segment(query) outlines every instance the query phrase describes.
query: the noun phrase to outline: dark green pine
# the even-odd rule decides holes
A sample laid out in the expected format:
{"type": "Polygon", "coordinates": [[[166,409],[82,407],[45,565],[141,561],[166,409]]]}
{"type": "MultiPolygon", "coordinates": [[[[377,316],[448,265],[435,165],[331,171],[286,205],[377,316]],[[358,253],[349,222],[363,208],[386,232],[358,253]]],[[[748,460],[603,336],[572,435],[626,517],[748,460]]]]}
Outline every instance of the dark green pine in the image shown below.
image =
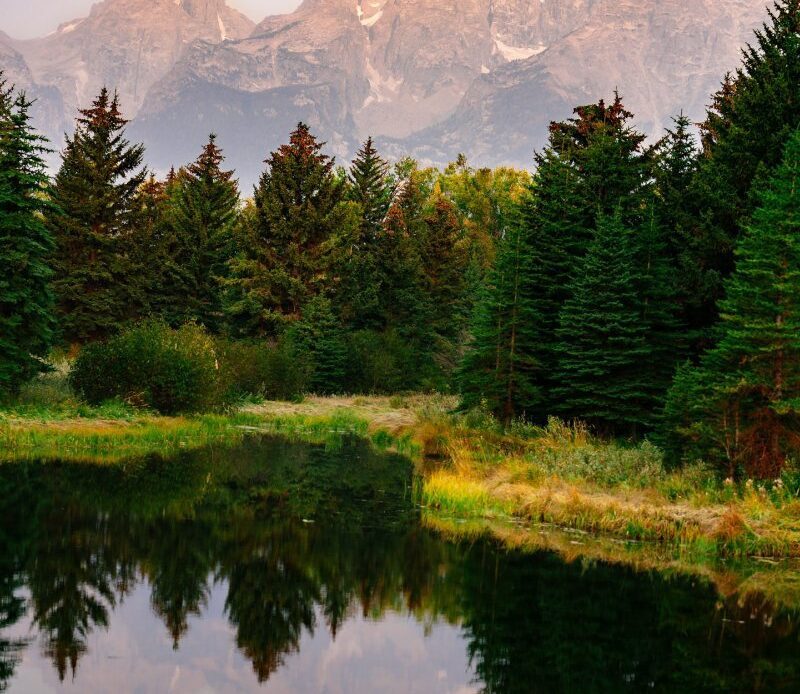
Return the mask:
{"type": "Polygon", "coordinates": [[[197,159],[177,173],[169,204],[166,261],[162,280],[163,302],[161,312],[169,322],[175,325],[188,321],[196,321],[215,333],[223,327],[223,283],[229,273],[229,263],[234,253],[234,227],[238,220],[239,200],[238,188],[232,172],[223,169],[224,156],[216,141],[216,136],[212,134],[197,159]]]}
{"type": "Polygon", "coordinates": [[[66,342],[79,343],[105,337],[117,330],[124,322],[139,315],[147,302],[141,277],[132,271],[129,246],[134,224],[134,199],[147,174],[141,166],[144,152],[143,145],[131,145],[124,137],[126,121],[121,115],[117,97],[112,98],[104,88],[91,107],[80,112],[75,133],[67,140],[60,169],[55,178],[53,189],[53,209],[47,216],[47,224],[57,243],[54,285],[62,336],[66,342]]]}
{"type": "Polygon", "coordinates": [[[541,322],[536,303],[527,291],[531,286],[531,260],[535,258],[535,249],[531,244],[530,227],[512,223],[505,238],[501,243],[496,260],[476,308],[473,320],[470,341],[458,372],[458,380],[463,408],[485,406],[506,423],[515,418],[526,418],[540,406],[541,392],[536,379],[538,365],[535,358],[541,322]]]}
{"type": "Polygon", "coordinates": [[[794,132],[787,145],[784,160],[772,178],[758,193],[760,203],[737,248],[735,270],[725,285],[725,298],[720,305],[721,320],[718,345],[703,358],[695,384],[699,390],[694,399],[702,405],[688,438],[705,435],[713,457],[724,461],[730,473],[743,469],[748,476],[773,479],[779,476],[788,459],[797,455],[800,439],[800,132],[794,132]]]}
{"type": "Polygon", "coordinates": [[[379,265],[380,244],[383,239],[383,225],[392,197],[392,185],[389,175],[389,166],[379,155],[372,142],[372,138],[368,138],[353,160],[348,175],[346,198],[357,204],[360,220],[353,233],[342,240],[344,247],[340,247],[338,274],[340,278],[336,301],[339,313],[350,329],[370,328],[383,328],[380,307],[380,296],[382,281],[379,265]]]}
{"type": "Polygon", "coordinates": [[[558,331],[558,363],[552,396],[556,405],[556,413],[567,419],[579,419],[585,421],[602,433],[635,435],[650,424],[651,414],[648,410],[649,393],[646,372],[642,367],[650,356],[647,341],[647,332],[641,316],[641,304],[637,286],[640,281],[632,235],[618,216],[599,218],[596,233],[571,285],[571,295],[562,308],[558,331]]]}
{"type": "Polygon", "coordinates": [[[6,89],[0,72],[0,267],[4,268],[0,281],[0,393],[16,393],[22,384],[44,369],[43,360],[52,344],[54,327],[54,301],[50,285],[52,275],[51,264],[54,242],[42,219],[42,214],[50,209],[46,199],[48,181],[42,156],[47,152],[46,141],[37,134],[31,125],[29,111],[30,104],[22,93],[15,96],[12,91],[6,89]]]}
{"type": "Polygon", "coordinates": [[[305,124],[300,123],[290,136],[290,141],[271,154],[254,194],[255,212],[248,217],[249,225],[243,232],[243,249],[231,264],[232,273],[227,285],[227,313],[237,332],[246,335],[273,335],[280,332],[286,324],[299,319],[304,303],[328,289],[333,236],[340,231],[345,211],[340,204],[344,193],[343,182],[333,174],[334,160],[321,152],[324,143],[318,142],[305,124]]]}
{"type": "Polygon", "coordinates": [[[702,239],[703,255],[696,262],[703,270],[705,299],[702,306],[706,333],[716,319],[715,303],[723,295],[722,282],[733,270],[736,243],[758,202],[754,191],[781,161],[786,141],[800,124],[800,0],[777,0],[769,11],[769,19],[756,34],[756,40],[745,48],[742,63],[733,76],[728,76],[714,97],[706,118],[701,127],[703,151],[696,183],[697,200],[695,234],[702,239]]]}

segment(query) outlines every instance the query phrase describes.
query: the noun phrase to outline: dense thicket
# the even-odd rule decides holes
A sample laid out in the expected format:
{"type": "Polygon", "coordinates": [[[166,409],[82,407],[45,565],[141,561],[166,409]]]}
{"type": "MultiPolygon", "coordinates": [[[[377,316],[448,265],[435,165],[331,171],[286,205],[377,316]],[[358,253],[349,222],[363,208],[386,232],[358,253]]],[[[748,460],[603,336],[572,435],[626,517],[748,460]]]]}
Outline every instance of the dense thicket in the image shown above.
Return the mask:
{"type": "Polygon", "coordinates": [[[16,392],[22,384],[44,369],[44,360],[51,345],[54,330],[53,299],[50,283],[52,273],[50,264],[54,241],[42,221],[42,213],[50,209],[46,197],[48,182],[42,157],[46,152],[45,141],[35,133],[30,123],[29,103],[23,93],[16,94],[5,85],[0,71],[0,267],[2,271],[0,278],[0,394],[16,392]]]}

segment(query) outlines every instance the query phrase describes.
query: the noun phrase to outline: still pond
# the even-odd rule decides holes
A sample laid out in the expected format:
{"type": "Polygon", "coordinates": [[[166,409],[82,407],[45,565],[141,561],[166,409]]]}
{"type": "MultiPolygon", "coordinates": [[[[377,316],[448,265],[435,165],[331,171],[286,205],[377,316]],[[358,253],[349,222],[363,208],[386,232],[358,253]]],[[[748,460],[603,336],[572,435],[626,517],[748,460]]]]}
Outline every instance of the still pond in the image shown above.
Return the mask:
{"type": "Polygon", "coordinates": [[[201,450],[170,461],[151,459],[110,466],[34,462],[0,466],[0,692],[135,692],[420,693],[611,692],[642,691],[701,692],[800,691],[800,636],[797,613],[754,595],[721,597],[713,585],[674,573],[641,572],[596,562],[563,562],[556,554],[511,552],[488,540],[452,543],[424,527],[414,501],[412,467],[403,457],[375,452],[364,442],[350,441],[333,448],[255,437],[238,448],[201,450]]]}

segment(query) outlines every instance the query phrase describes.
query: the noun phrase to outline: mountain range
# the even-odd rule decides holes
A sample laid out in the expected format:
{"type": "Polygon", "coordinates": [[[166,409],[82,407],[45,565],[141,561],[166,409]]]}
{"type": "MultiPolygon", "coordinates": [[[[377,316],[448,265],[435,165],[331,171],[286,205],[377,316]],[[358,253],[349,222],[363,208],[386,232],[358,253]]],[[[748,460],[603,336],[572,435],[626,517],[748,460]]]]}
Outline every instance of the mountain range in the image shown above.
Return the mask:
{"type": "Polygon", "coordinates": [[[765,0],[514,0],[308,0],[291,14],[268,17],[257,25],[221,0],[104,0],[94,5],[88,17],[62,24],[53,34],[19,42],[0,32],[0,66],[7,78],[36,97],[35,122],[58,146],[71,127],[78,107],[86,107],[103,85],[118,90],[124,114],[131,118],[130,137],[146,142],[149,162],[158,172],[193,159],[210,132],[214,131],[245,186],[255,180],[269,151],[285,141],[296,121],[305,120],[341,160],[349,158],[366,135],[373,135],[388,156],[413,155],[425,163],[444,164],[463,151],[473,164],[531,166],[534,149],[545,143],[548,122],[568,116],[574,106],[610,97],[618,89],[642,130],[655,137],[681,111],[698,121],[724,74],[738,66],[740,51],[766,16],[765,0]]]}

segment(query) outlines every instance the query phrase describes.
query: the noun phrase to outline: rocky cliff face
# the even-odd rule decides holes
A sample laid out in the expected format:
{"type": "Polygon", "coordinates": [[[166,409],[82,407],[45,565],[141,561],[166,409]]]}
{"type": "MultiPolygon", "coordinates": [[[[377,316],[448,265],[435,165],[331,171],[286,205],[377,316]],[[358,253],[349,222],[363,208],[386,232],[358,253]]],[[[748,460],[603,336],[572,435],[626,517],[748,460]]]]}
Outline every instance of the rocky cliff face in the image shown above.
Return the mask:
{"type": "Polygon", "coordinates": [[[188,47],[196,41],[216,43],[249,35],[254,23],[227,6],[224,0],[106,0],[93,6],[90,16],[63,24],[53,33],[41,39],[13,42],[13,47],[24,59],[33,82],[38,89],[52,89],[60,95],[66,121],[71,121],[77,108],[87,106],[103,85],[118,90],[125,112],[131,115],[136,114],[151,86],[169,72],[188,47]]]}
{"type": "Polygon", "coordinates": [[[367,134],[377,135],[392,155],[412,153],[429,162],[443,163],[462,151],[478,164],[530,164],[533,150],[544,141],[548,121],[569,115],[573,106],[610,96],[617,87],[644,129],[655,134],[679,110],[699,119],[711,91],[739,60],[739,50],[765,15],[765,0],[502,0],[305,0],[293,14],[267,18],[256,26],[218,0],[106,0],[95,6],[88,18],[63,25],[53,35],[34,41],[8,43],[23,60],[35,85],[57,91],[71,117],[76,107],[88,103],[102,84],[119,88],[125,112],[135,117],[130,134],[147,142],[150,160],[160,169],[193,158],[208,133],[214,130],[246,183],[254,180],[268,151],[282,142],[298,119],[307,120],[338,156],[349,156],[367,134]]]}
{"type": "Polygon", "coordinates": [[[610,97],[616,89],[622,94],[627,107],[635,113],[638,127],[651,135],[660,133],[680,111],[697,121],[703,118],[712,91],[716,89],[724,75],[739,65],[741,48],[753,39],[753,30],[767,17],[762,0],[698,0],[690,4],[682,0],[600,0],[593,2],[580,26],[555,42],[539,54],[503,65],[473,82],[455,113],[450,118],[401,142],[385,142],[390,151],[409,151],[431,161],[448,160],[463,150],[479,161],[528,164],[533,150],[545,142],[549,121],[569,116],[574,106],[610,97]]]}

